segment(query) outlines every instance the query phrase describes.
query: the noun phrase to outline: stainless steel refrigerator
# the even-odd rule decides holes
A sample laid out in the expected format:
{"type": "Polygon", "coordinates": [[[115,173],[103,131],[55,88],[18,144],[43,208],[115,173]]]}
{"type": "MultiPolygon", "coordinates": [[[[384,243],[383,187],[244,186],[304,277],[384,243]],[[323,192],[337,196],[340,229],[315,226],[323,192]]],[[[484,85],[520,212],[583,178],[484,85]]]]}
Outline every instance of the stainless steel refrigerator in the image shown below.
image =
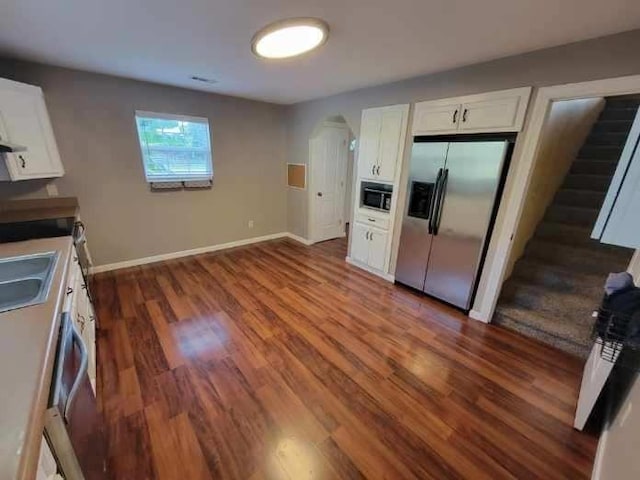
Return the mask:
{"type": "Polygon", "coordinates": [[[503,169],[510,149],[507,139],[440,142],[421,141],[417,137],[412,147],[406,205],[403,220],[395,277],[396,281],[417,289],[466,310],[470,307],[492,220],[503,169]]]}

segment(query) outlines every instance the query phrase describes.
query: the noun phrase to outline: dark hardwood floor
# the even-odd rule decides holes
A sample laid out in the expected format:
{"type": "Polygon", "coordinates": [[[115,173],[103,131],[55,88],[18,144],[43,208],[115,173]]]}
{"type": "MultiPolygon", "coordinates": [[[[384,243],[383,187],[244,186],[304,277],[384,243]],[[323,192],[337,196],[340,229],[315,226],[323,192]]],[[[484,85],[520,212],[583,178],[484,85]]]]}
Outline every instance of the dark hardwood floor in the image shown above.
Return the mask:
{"type": "Polygon", "coordinates": [[[473,321],[453,309],[401,287],[394,286],[345,263],[346,245],[340,240],[307,247],[290,240],[283,240],[96,275],[95,285],[96,306],[102,328],[99,338],[99,397],[108,427],[110,465],[114,479],[352,479],[363,478],[407,479],[589,478],[597,439],[571,429],[581,372],[580,361],[507,330],[473,321]]]}

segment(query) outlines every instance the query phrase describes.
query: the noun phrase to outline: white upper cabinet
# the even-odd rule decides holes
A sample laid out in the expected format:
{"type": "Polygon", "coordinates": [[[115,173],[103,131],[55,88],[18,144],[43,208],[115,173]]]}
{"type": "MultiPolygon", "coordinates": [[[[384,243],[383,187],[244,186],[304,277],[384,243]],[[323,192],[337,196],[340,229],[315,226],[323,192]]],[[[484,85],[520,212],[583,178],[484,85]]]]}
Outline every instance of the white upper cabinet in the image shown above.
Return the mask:
{"type": "Polygon", "coordinates": [[[592,233],[592,238],[599,239],[601,242],[631,248],[640,248],[640,110],[638,110],[616,169],[592,233]]]}
{"type": "Polygon", "coordinates": [[[380,181],[393,182],[397,173],[403,150],[406,134],[409,105],[396,105],[362,110],[362,115],[358,155],[358,176],[362,178],[380,181]]]}
{"type": "Polygon", "coordinates": [[[379,147],[380,143],[380,133],[382,121],[382,114],[380,109],[363,110],[361,124],[360,136],[358,148],[358,173],[361,178],[375,178],[379,147]]]}
{"type": "Polygon", "coordinates": [[[403,150],[401,142],[404,144],[408,112],[408,105],[404,108],[391,108],[383,110],[381,121],[380,140],[378,160],[376,171],[378,180],[393,182],[395,176],[397,167],[401,162],[400,155],[403,150]]]}
{"type": "Polygon", "coordinates": [[[518,132],[522,128],[531,91],[530,87],[514,89],[447,99],[416,103],[412,131],[413,136],[424,135],[433,135],[465,133],[518,132]]]}
{"type": "Polygon", "coordinates": [[[416,104],[413,123],[413,135],[430,134],[442,134],[451,133],[457,131],[460,118],[461,104],[454,101],[453,103],[429,102],[423,102],[416,104]]]}
{"type": "Polygon", "coordinates": [[[0,78],[0,142],[5,141],[26,147],[27,151],[1,154],[7,168],[0,168],[0,180],[19,180],[58,177],[64,175],[64,170],[61,162],[42,91],[39,87],[24,84],[0,78]]]}

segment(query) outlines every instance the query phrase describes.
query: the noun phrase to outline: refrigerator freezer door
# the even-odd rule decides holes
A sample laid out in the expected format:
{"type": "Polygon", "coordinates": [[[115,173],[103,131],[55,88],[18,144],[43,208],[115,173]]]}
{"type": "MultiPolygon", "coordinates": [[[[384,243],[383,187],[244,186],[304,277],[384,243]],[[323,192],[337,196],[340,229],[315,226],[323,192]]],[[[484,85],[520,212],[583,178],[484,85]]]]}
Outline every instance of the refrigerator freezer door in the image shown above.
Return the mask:
{"type": "Polygon", "coordinates": [[[405,208],[395,275],[395,280],[403,284],[423,290],[432,236],[429,232],[430,208],[434,198],[436,179],[440,170],[444,169],[449,143],[445,142],[437,143],[413,143],[407,192],[408,197],[405,208]]]}
{"type": "Polygon", "coordinates": [[[469,309],[479,265],[493,210],[502,170],[508,147],[508,141],[488,141],[486,142],[459,142],[451,143],[448,150],[446,165],[447,179],[443,194],[438,232],[433,238],[424,288],[425,292],[464,309],[469,309]]]}

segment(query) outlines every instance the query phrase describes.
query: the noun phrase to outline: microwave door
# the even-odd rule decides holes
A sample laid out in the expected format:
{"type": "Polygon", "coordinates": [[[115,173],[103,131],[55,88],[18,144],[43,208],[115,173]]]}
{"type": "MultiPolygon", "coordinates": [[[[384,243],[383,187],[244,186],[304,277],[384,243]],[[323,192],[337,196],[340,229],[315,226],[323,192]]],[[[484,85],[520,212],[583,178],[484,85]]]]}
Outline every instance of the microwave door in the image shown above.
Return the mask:
{"type": "Polygon", "coordinates": [[[432,224],[432,212],[437,191],[438,177],[442,175],[449,143],[445,142],[423,143],[413,143],[409,171],[409,179],[407,187],[407,197],[403,219],[395,276],[395,281],[423,291],[433,236],[430,231],[432,224]]]}

